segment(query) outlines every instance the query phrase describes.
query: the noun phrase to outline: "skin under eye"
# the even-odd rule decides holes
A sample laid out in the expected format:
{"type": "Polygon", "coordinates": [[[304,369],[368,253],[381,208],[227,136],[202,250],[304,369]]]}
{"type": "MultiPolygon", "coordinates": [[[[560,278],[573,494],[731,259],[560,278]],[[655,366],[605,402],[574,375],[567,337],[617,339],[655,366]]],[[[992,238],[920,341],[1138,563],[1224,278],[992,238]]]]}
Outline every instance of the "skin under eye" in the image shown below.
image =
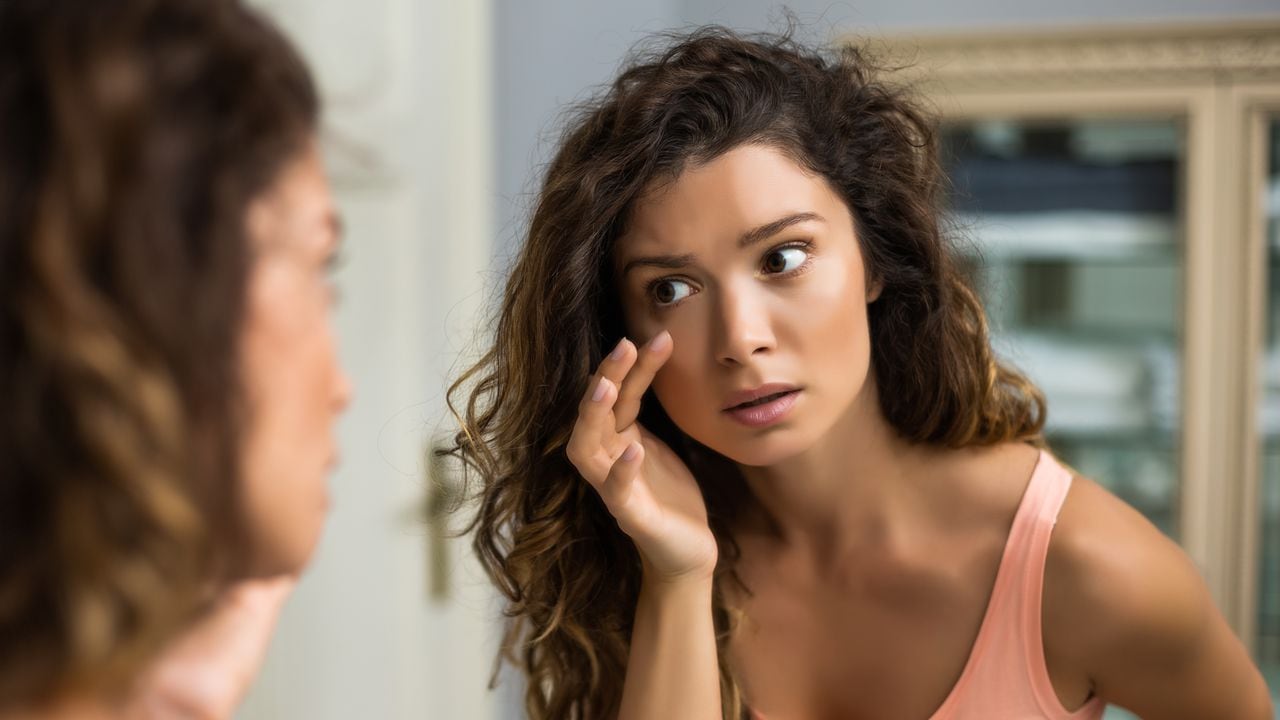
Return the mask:
{"type": "Polygon", "coordinates": [[[656,306],[665,308],[673,306],[693,294],[694,290],[691,284],[683,280],[672,278],[664,278],[655,281],[649,285],[648,293],[656,306]]]}
{"type": "Polygon", "coordinates": [[[793,272],[801,268],[809,258],[809,252],[806,246],[793,245],[776,248],[770,251],[765,257],[762,264],[762,269],[766,274],[781,275],[793,272]]]}

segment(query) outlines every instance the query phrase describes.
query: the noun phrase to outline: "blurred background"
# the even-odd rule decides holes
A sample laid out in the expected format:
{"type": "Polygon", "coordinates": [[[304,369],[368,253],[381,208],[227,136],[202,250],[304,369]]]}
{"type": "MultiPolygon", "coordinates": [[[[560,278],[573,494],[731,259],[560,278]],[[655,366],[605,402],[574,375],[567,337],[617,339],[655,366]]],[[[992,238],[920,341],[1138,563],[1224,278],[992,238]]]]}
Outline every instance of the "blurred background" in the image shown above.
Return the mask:
{"type": "Polygon", "coordinates": [[[785,5],[763,0],[473,0],[451,3],[416,0],[258,0],[303,47],[325,89],[328,162],[350,235],[338,327],[357,396],[342,426],[343,466],[333,480],[334,510],[316,560],[286,610],[264,671],[239,716],[243,720],[286,718],[521,718],[519,679],[505,675],[488,691],[502,611],[462,541],[451,539],[442,512],[458,493],[456,478],[427,459],[449,426],[442,390],[476,353],[476,333],[522,235],[542,167],[554,149],[563,110],[610,79],[633,47],[654,33],[714,22],[747,31],[783,29],[789,7],[805,41],[863,43],[912,65],[907,72],[943,116],[943,153],[953,184],[949,218],[990,315],[995,341],[1004,358],[1025,369],[1048,395],[1050,444],[1068,462],[1108,486],[1186,548],[1280,697],[1280,0],[1021,0],[795,0],[785,5]]]}

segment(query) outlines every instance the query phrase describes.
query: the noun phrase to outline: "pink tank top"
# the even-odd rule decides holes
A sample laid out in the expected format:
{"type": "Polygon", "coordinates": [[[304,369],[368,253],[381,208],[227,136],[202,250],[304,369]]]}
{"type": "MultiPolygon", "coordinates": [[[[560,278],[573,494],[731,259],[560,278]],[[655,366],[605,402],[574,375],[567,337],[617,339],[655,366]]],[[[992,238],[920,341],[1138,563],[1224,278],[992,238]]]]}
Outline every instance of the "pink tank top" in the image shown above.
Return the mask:
{"type": "Polygon", "coordinates": [[[995,584],[975,643],[957,684],[930,720],[1100,720],[1106,704],[1096,696],[1072,713],[1062,706],[1048,676],[1042,643],[1041,602],[1045,563],[1052,530],[1071,484],[1072,475],[1047,452],[1042,451],[1035,469],[1018,507],[997,573],[995,584]]]}

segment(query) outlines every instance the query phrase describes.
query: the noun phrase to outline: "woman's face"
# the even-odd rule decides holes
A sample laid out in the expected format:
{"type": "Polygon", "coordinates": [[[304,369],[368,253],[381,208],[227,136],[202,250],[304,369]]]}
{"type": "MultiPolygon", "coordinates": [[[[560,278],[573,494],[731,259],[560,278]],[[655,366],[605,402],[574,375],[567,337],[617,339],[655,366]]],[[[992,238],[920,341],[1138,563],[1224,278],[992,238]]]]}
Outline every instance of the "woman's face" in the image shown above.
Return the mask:
{"type": "Polygon", "coordinates": [[[331,318],[335,292],[328,275],[340,241],[340,228],[319,153],[313,146],[284,167],[276,183],[251,204],[247,219],[254,256],[247,285],[246,320],[242,338],[242,372],[249,416],[244,451],[240,513],[248,533],[251,575],[266,575],[298,571],[305,565],[320,536],[328,505],[327,476],[338,459],[333,426],[350,399],[350,386],[338,360],[331,318]]]}
{"type": "Polygon", "coordinates": [[[654,379],[653,389],[667,414],[687,435],[736,462],[754,466],[769,465],[805,451],[824,436],[871,385],[866,382],[870,358],[867,306],[879,291],[868,284],[850,210],[822,177],[810,174],[779,150],[759,145],[743,145],[703,165],[692,167],[636,204],[628,231],[619,241],[615,259],[628,333],[640,342],[668,329],[674,341],[673,355],[654,379]]]}

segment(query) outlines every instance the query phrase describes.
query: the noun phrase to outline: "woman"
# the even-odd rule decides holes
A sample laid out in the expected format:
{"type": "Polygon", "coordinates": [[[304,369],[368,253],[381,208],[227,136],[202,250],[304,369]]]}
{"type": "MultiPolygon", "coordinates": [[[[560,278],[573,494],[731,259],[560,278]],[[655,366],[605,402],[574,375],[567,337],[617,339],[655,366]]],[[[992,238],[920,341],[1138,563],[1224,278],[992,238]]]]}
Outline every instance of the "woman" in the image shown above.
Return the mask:
{"type": "Polygon", "coordinates": [[[1098,718],[1109,701],[1149,718],[1270,718],[1268,691],[1187,558],[1146,520],[1091,480],[1075,477],[1043,448],[1044,400],[1028,379],[992,356],[981,305],[960,275],[938,218],[940,177],[933,125],[906,90],[892,86],[854,49],[826,56],[777,38],[751,39],[711,28],[677,40],[663,53],[637,61],[573,119],[547,172],[523,250],[510,275],[492,349],[453,390],[473,385],[455,450],[483,483],[475,548],[510,603],[506,649],[528,674],[527,709],[536,718],[1042,718],[1098,718]]]}
{"type": "Polygon", "coordinates": [[[327,275],[340,238],[333,205],[316,146],[318,99],[310,74],[292,47],[270,24],[235,0],[12,0],[0,4],[0,395],[0,672],[0,717],[228,716],[260,659],[275,613],[317,542],[326,510],[325,478],[335,460],[332,426],[350,392],[338,364],[329,319],[333,293],[327,275]]]}

